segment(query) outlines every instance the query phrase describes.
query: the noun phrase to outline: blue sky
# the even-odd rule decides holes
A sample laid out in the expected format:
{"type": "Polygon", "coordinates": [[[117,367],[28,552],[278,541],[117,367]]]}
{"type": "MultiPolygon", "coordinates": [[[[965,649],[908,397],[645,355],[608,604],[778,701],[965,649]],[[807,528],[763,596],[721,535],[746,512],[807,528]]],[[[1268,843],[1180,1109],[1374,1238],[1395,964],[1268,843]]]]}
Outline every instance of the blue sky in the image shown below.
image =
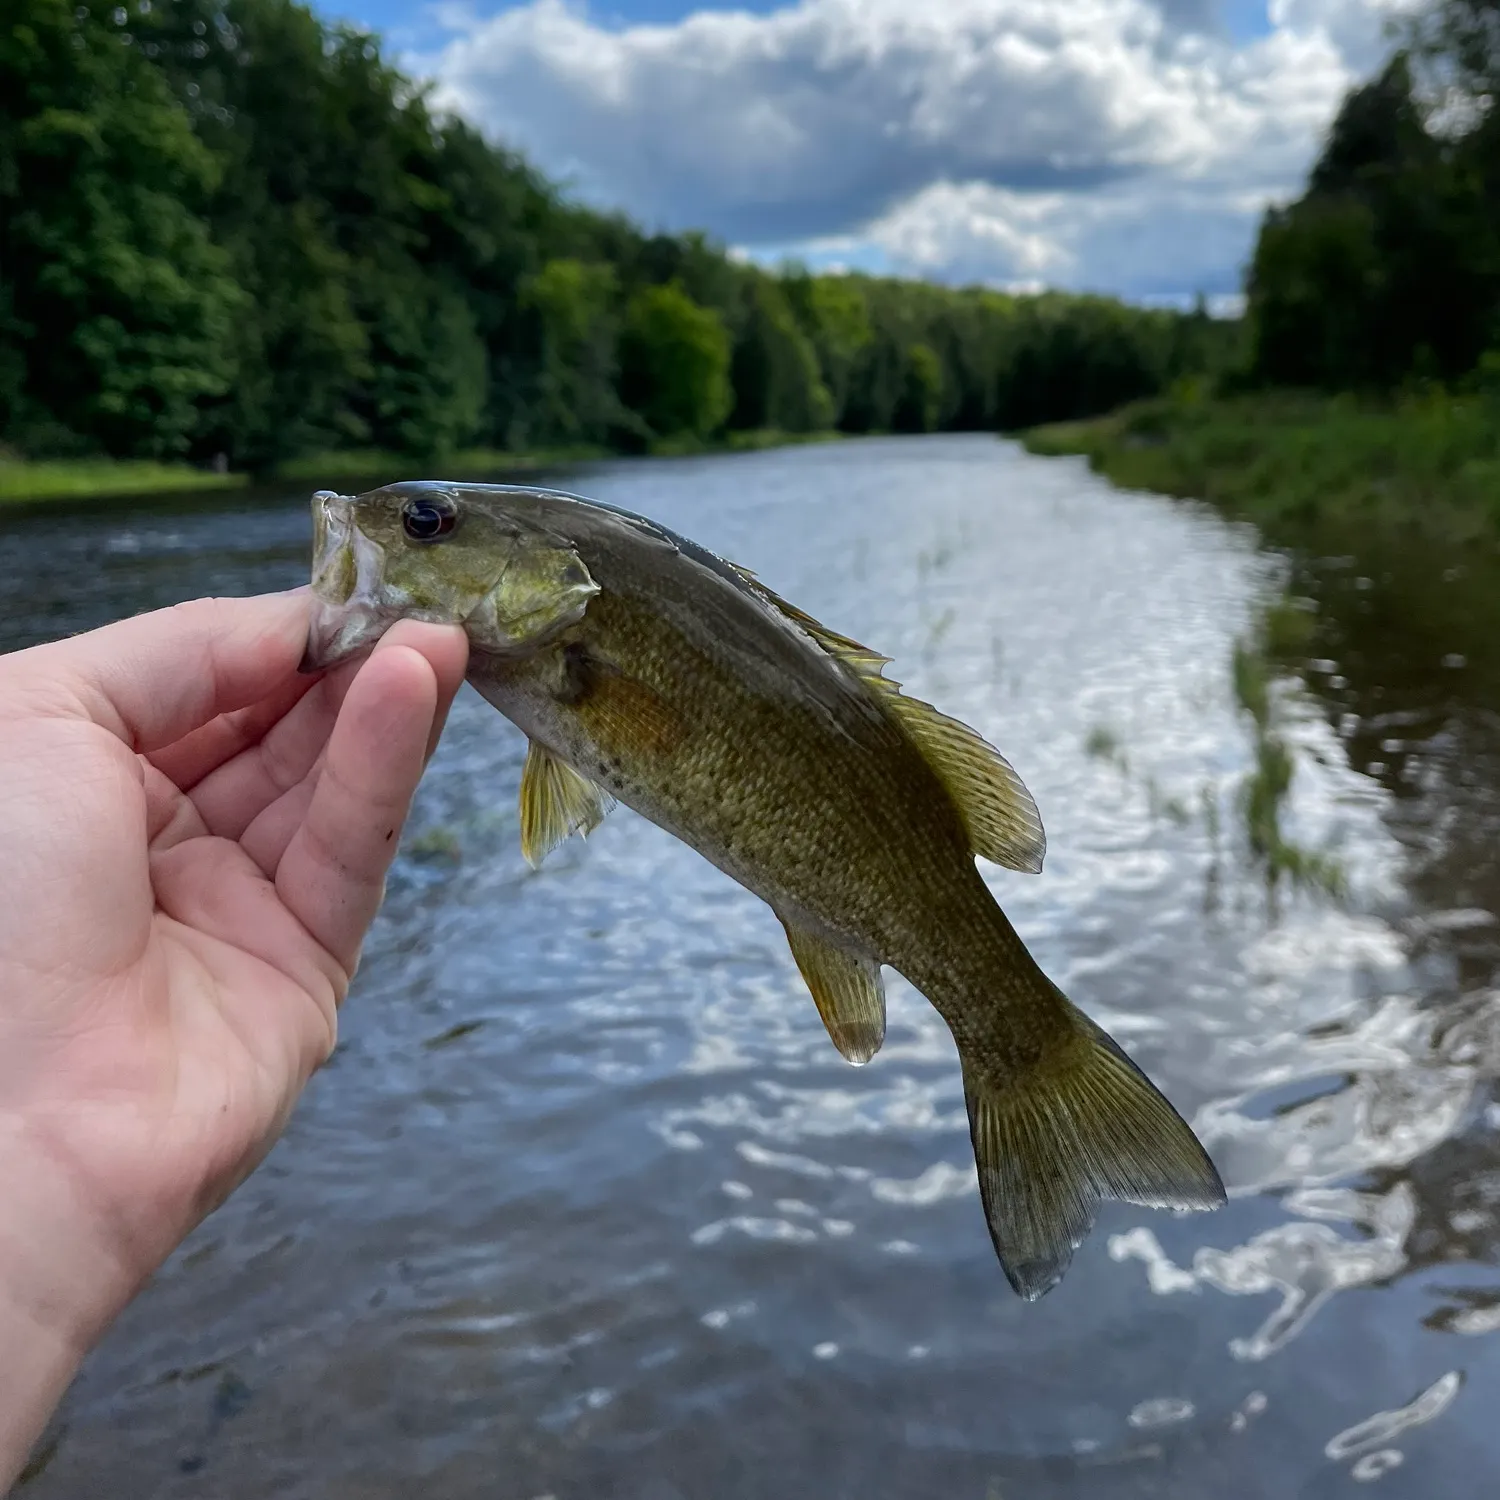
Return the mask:
{"type": "Polygon", "coordinates": [[[770,262],[790,254],[818,266],[851,266],[948,280],[1100,290],[1147,300],[1234,295],[1264,206],[1295,194],[1345,89],[1371,71],[1388,46],[1381,25],[1413,0],[789,0],[748,0],[738,5],[669,0],[328,0],[323,11],[378,29],[406,68],[436,81],[438,100],[525,154],[585,200],[626,211],[651,228],[702,227],[749,257],[770,262]]]}
{"type": "MultiPolygon", "coordinates": [[[[698,4],[688,0],[614,0],[588,8],[598,21],[612,27],[671,24],[701,10],[739,10],[763,15],[780,7],[774,0],[745,0],[741,3],[698,4]]],[[[411,36],[431,35],[432,24],[423,13],[431,9],[425,0],[339,0],[321,7],[323,12],[387,34],[398,31],[411,36]]],[[[1267,34],[1271,29],[1267,0],[1225,0],[1217,8],[1221,23],[1230,35],[1242,41],[1267,34]]],[[[517,5],[491,2],[471,6],[476,15],[489,16],[517,5]]]]}

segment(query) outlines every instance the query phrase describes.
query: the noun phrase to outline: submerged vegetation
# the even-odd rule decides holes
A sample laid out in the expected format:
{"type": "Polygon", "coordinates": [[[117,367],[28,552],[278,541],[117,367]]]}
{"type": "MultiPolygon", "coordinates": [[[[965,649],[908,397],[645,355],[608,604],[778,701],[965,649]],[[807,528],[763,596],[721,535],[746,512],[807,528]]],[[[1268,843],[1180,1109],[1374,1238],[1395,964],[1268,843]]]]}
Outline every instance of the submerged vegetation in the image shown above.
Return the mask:
{"type": "Polygon", "coordinates": [[[1262,611],[1250,636],[1235,642],[1232,658],[1231,681],[1236,702],[1252,723],[1254,765],[1240,789],[1239,798],[1251,856],[1263,871],[1272,895],[1282,880],[1341,899],[1347,892],[1347,874],[1331,852],[1310,849],[1289,837],[1283,827],[1284,807],[1294,779],[1297,759],[1284,734],[1282,698],[1287,686],[1276,680],[1274,663],[1304,646],[1311,633],[1311,616],[1293,601],[1282,598],[1262,611]]]}
{"type": "MultiPolygon", "coordinates": [[[[1286,706],[1293,691],[1292,676],[1312,640],[1316,619],[1305,603],[1283,595],[1260,609],[1249,632],[1235,642],[1230,661],[1230,690],[1234,703],[1250,724],[1252,764],[1235,789],[1233,799],[1249,865],[1261,874],[1273,905],[1283,884],[1341,900],[1349,894],[1346,871],[1332,851],[1313,849],[1291,837],[1284,828],[1286,807],[1295,779],[1298,757],[1286,731],[1286,706]]],[[[1181,796],[1165,793],[1153,774],[1136,769],[1118,731],[1102,722],[1091,727],[1083,740],[1086,755],[1113,768],[1124,783],[1144,796],[1150,817],[1185,826],[1194,820],[1194,810],[1181,796]]],[[[1223,792],[1210,780],[1199,786],[1197,810],[1216,857],[1208,879],[1215,894],[1222,878],[1219,869],[1223,792]]]]}

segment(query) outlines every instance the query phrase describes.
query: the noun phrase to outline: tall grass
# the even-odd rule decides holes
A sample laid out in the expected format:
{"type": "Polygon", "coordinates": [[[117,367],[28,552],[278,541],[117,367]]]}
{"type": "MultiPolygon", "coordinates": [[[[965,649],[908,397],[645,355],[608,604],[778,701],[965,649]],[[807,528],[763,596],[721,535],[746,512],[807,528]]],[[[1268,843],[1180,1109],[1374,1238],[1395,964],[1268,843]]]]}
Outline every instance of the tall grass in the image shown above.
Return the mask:
{"type": "Polygon", "coordinates": [[[1414,528],[1453,540],[1500,543],[1500,394],[1432,391],[1382,403],[1350,397],[1278,392],[1215,401],[1188,395],[1139,403],[1094,421],[1035,428],[1022,436],[1028,449],[1042,455],[1080,454],[1119,485],[1205,499],[1235,514],[1259,521],[1339,521],[1383,529],[1414,528]]]}

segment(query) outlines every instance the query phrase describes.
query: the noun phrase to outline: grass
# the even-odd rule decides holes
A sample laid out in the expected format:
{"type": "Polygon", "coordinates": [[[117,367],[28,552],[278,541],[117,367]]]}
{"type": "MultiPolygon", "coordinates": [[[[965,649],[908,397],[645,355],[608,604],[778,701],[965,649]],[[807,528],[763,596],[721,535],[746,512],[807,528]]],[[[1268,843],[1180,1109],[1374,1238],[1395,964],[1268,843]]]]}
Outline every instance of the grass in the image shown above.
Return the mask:
{"type": "Polygon", "coordinates": [[[23,502],[179,491],[203,491],[244,485],[247,476],[237,474],[217,474],[179,464],[101,459],[34,461],[0,458],[0,503],[23,502]]]}
{"type": "MultiPolygon", "coordinates": [[[[278,481],[319,486],[342,481],[368,488],[402,479],[423,477],[476,480],[622,456],[597,445],[518,452],[478,448],[423,459],[380,449],[333,450],[308,454],[280,463],[265,477],[278,481]]],[[[30,460],[11,456],[0,448],[0,504],[55,499],[81,499],[223,489],[246,485],[251,477],[243,473],[219,474],[181,464],[106,459],[30,460]]],[[[708,442],[697,438],[664,440],[651,446],[652,456],[676,456],[761,450],[795,444],[829,441],[843,435],[833,431],[790,433],[775,429],[730,432],[708,442]]]]}
{"type": "Polygon", "coordinates": [[[1217,400],[1189,395],[1145,401],[1098,419],[1041,426],[1021,435],[1026,448],[1039,455],[1083,455],[1096,470],[1123,486],[1204,499],[1235,515],[1263,523],[1335,521],[1387,532],[1418,530],[1448,541],[1500,543],[1500,394],[1431,391],[1386,402],[1291,392],[1276,392],[1217,400]]]}

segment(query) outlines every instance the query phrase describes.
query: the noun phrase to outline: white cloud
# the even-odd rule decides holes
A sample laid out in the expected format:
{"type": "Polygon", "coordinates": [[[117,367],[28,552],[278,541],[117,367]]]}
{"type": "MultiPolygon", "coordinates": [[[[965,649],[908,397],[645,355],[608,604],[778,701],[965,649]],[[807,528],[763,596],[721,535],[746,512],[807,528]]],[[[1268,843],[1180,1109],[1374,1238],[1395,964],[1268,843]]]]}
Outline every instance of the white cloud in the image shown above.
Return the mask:
{"type": "Polygon", "coordinates": [[[485,19],[448,12],[449,42],[420,63],[440,81],[439,98],[574,184],[586,197],[666,228],[700,226],[747,248],[821,242],[871,246],[895,267],[928,275],[1094,287],[1133,293],[1233,289],[1264,202],[1295,190],[1344,89],[1380,55],[1382,18],[1409,0],[1271,0],[1270,32],[1238,47],[1211,26],[1207,0],[811,0],[767,14],[701,11],[674,25],[608,28],[560,0],[536,0],[485,19]]]}

